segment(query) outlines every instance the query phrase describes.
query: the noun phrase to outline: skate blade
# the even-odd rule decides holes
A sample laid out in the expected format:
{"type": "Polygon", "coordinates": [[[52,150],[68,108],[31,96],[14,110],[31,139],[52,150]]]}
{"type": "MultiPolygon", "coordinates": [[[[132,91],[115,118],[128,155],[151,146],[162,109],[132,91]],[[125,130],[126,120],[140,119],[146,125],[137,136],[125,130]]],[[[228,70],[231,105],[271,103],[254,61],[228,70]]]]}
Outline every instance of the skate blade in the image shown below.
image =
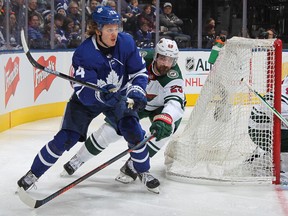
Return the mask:
{"type": "Polygon", "coordinates": [[[69,175],[65,169],[60,173],[60,177],[65,178],[72,176],[70,175],[69,175]]]}
{"type": "Polygon", "coordinates": [[[133,178],[121,172],[120,172],[116,178],[115,179],[115,180],[124,184],[128,184],[136,180],[133,179],[133,178]]]}
{"type": "Polygon", "coordinates": [[[146,187],[148,191],[153,193],[158,194],[160,193],[159,187],[154,188],[150,188],[146,187]]]}

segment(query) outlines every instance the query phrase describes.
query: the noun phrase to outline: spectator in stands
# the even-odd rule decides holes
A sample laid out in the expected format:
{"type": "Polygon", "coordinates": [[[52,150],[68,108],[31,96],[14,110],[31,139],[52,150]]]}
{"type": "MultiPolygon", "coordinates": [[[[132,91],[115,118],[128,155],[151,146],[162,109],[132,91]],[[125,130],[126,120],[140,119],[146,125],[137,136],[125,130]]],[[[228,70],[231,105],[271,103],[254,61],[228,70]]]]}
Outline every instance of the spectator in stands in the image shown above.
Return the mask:
{"type": "Polygon", "coordinates": [[[209,49],[211,49],[213,45],[216,38],[215,24],[215,20],[213,18],[209,18],[206,22],[204,29],[203,38],[203,47],[209,49]]]}
{"type": "Polygon", "coordinates": [[[9,39],[10,49],[20,49],[23,47],[21,47],[20,30],[19,26],[17,24],[16,16],[14,12],[10,12],[9,19],[9,34],[10,38],[9,39]]]}
{"type": "Polygon", "coordinates": [[[49,9],[51,9],[51,5],[50,4],[51,0],[37,0],[37,10],[40,14],[41,13],[46,10],[49,9]]]}
{"type": "Polygon", "coordinates": [[[41,13],[37,10],[38,7],[37,0],[29,0],[28,3],[28,17],[32,14],[37,14],[39,19],[40,25],[43,29],[44,21],[44,20],[41,13]]]}
{"type": "MultiPolygon", "coordinates": [[[[131,0],[131,1],[128,5],[125,10],[125,14],[124,12],[123,17],[124,18],[127,20],[123,24],[124,31],[128,32],[133,35],[134,35],[135,31],[136,33],[137,27],[137,17],[140,13],[140,9],[138,7],[138,0],[131,0]]],[[[121,6],[122,8],[122,5],[121,6]]]]}
{"type": "Polygon", "coordinates": [[[126,18],[127,8],[130,2],[129,0],[120,0],[121,2],[121,16],[124,18],[126,18]]]}
{"type": "Polygon", "coordinates": [[[273,28],[269,28],[266,30],[263,28],[259,28],[259,32],[257,38],[262,39],[271,39],[276,38],[277,35],[275,30],[273,28]]]}
{"type": "Polygon", "coordinates": [[[108,0],[106,4],[106,6],[109,6],[116,11],[117,11],[117,5],[115,1],[113,0],[108,0]]]}
{"type": "Polygon", "coordinates": [[[42,16],[44,21],[44,25],[51,22],[52,14],[51,15],[51,10],[46,10],[42,12],[42,16]]]}
{"type": "Polygon", "coordinates": [[[16,21],[16,17],[15,13],[11,11],[9,14],[9,19],[8,28],[6,22],[3,23],[3,26],[0,26],[0,50],[15,50],[22,49],[22,48],[20,44],[20,35],[19,26],[18,26],[16,21]],[[9,38],[7,40],[6,30],[8,30],[9,34],[9,38]]]}
{"type": "MultiPolygon", "coordinates": [[[[151,3],[151,12],[154,16],[155,18],[156,16],[156,4],[157,0],[152,0],[151,3]]],[[[159,14],[163,13],[161,8],[159,8],[159,14]]]]}
{"type": "Polygon", "coordinates": [[[150,32],[155,32],[155,19],[154,15],[151,11],[151,6],[150,4],[146,4],[145,6],[144,4],[143,10],[137,18],[138,20],[138,25],[139,29],[141,27],[143,23],[147,24],[148,27],[150,32]]]}
{"type": "Polygon", "coordinates": [[[96,0],[91,0],[87,2],[88,4],[85,8],[85,18],[86,20],[91,19],[93,18],[91,16],[96,7],[100,5],[100,4],[101,3],[96,0]]]}
{"type": "Polygon", "coordinates": [[[61,14],[55,14],[54,18],[55,32],[55,37],[57,40],[57,44],[60,44],[56,46],[58,47],[56,48],[67,48],[69,42],[65,35],[65,32],[62,27],[63,27],[64,22],[65,18],[66,17],[61,14]]]}
{"type": "Polygon", "coordinates": [[[268,35],[268,39],[273,39],[277,37],[277,36],[276,32],[274,28],[268,28],[270,29],[266,29],[268,30],[266,31],[268,35]]]}
{"type": "Polygon", "coordinates": [[[67,17],[70,17],[74,22],[74,29],[79,29],[80,32],[81,28],[80,25],[81,27],[82,16],[79,12],[79,6],[77,1],[74,1],[72,0],[69,5],[68,8],[68,12],[67,17]]]}
{"type": "Polygon", "coordinates": [[[0,0],[0,26],[4,26],[5,11],[4,10],[4,4],[3,0],[0,0]]]}
{"type": "Polygon", "coordinates": [[[184,22],[173,13],[172,12],[172,5],[170,2],[166,2],[163,6],[163,13],[159,15],[160,25],[164,27],[165,31],[161,33],[161,38],[166,38],[171,39],[176,41],[179,48],[183,48],[192,46],[191,45],[191,37],[188,35],[182,33],[181,25],[182,27],[183,23],[184,22]]]}
{"type": "Polygon", "coordinates": [[[135,39],[137,47],[144,48],[153,48],[154,46],[154,44],[152,40],[152,33],[149,29],[149,27],[147,23],[142,23],[140,29],[136,32],[135,39]]]}
{"type": "Polygon", "coordinates": [[[65,33],[65,37],[68,39],[68,43],[67,48],[74,48],[78,47],[81,42],[81,34],[76,30],[75,29],[74,21],[69,17],[66,17],[63,24],[63,29],[65,33]]]}
{"type": "Polygon", "coordinates": [[[38,13],[33,13],[29,16],[28,21],[28,44],[30,48],[39,49],[44,48],[48,48],[50,47],[46,40],[44,40],[43,35],[40,29],[40,19],[38,13]]]}
{"type": "Polygon", "coordinates": [[[25,27],[25,13],[26,9],[25,7],[24,0],[10,0],[10,11],[13,11],[15,13],[16,17],[16,21],[19,28],[20,29],[25,27]]]}
{"type": "Polygon", "coordinates": [[[58,5],[57,9],[56,7],[56,12],[60,14],[61,14],[66,17],[67,14],[66,11],[62,5],[58,5]]]}
{"type": "Polygon", "coordinates": [[[66,12],[66,14],[68,9],[69,3],[72,1],[70,0],[55,0],[55,3],[56,7],[62,6],[66,12]]]}
{"type": "Polygon", "coordinates": [[[4,40],[4,32],[3,34],[4,29],[2,25],[2,28],[0,25],[0,50],[7,50],[5,38],[4,40]]]}
{"type": "Polygon", "coordinates": [[[138,0],[131,0],[129,5],[128,6],[128,10],[136,16],[140,14],[141,12],[140,8],[137,6],[139,5],[138,0]]]}

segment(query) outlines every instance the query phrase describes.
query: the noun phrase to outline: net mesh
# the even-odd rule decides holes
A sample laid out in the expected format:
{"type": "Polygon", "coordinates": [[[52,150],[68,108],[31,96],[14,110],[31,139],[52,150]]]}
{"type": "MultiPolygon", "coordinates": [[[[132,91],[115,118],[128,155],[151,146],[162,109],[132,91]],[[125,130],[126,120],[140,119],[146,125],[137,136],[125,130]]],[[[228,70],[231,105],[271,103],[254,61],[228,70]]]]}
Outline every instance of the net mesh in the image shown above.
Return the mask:
{"type": "Polygon", "coordinates": [[[247,82],[258,92],[262,95],[271,94],[270,103],[274,104],[273,93],[275,88],[274,84],[275,50],[273,44],[275,40],[258,40],[234,37],[226,42],[227,43],[221,51],[217,60],[206,80],[199,97],[182,134],[169,142],[165,152],[165,156],[166,174],[168,178],[181,181],[199,181],[240,182],[267,182],[271,183],[273,179],[273,135],[273,115],[271,111],[266,110],[266,118],[260,116],[256,122],[260,123],[262,128],[260,134],[251,129],[251,112],[253,107],[262,106],[260,101],[257,96],[247,88],[243,82],[247,82]],[[266,122],[267,118],[270,118],[270,122],[266,122]]]}

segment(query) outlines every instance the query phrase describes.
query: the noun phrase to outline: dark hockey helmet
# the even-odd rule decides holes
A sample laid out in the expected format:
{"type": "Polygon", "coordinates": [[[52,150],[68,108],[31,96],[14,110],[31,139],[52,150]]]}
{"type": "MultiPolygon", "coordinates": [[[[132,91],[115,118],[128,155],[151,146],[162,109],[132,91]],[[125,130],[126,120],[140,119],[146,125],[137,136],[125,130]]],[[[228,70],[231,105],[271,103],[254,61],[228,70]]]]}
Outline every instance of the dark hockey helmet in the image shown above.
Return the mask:
{"type": "Polygon", "coordinates": [[[97,6],[92,14],[92,18],[95,23],[97,23],[99,29],[101,29],[104,25],[109,24],[116,24],[121,25],[121,17],[115,10],[108,6],[97,6]]]}

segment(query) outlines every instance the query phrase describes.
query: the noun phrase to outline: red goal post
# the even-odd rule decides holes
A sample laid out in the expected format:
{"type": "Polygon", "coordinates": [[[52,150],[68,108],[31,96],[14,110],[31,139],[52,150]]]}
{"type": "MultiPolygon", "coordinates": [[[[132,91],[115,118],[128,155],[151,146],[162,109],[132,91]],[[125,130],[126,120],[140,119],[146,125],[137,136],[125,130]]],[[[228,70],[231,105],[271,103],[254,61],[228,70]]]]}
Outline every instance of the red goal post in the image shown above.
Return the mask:
{"type": "Polygon", "coordinates": [[[195,106],[192,111],[187,124],[181,134],[176,136],[168,143],[165,153],[166,177],[178,181],[208,183],[214,182],[229,183],[280,183],[280,162],[281,122],[272,112],[265,108],[257,96],[242,83],[243,78],[258,92],[262,95],[270,95],[271,104],[281,113],[281,90],[282,42],[278,39],[251,39],[235,37],[229,39],[224,47],[220,52],[216,62],[208,76],[195,106]],[[260,115],[255,117],[252,113],[257,111],[257,106],[266,111],[266,118],[260,115]],[[258,130],[261,125],[261,134],[258,130]]]}

